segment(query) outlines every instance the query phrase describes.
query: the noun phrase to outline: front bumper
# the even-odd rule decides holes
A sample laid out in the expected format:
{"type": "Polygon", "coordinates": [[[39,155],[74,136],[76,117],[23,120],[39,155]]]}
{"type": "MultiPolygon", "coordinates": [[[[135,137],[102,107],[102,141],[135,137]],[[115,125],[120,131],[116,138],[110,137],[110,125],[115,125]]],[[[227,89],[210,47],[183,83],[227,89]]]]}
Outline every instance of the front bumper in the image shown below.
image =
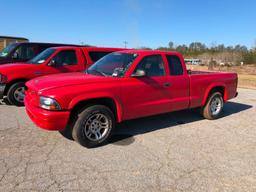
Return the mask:
{"type": "Polygon", "coordinates": [[[39,127],[43,129],[55,131],[60,131],[65,129],[68,123],[70,112],[68,111],[50,111],[39,108],[32,105],[30,105],[29,100],[28,102],[25,96],[24,104],[25,102],[26,111],[31,120],[39,127]]]}
{"type": "Polygon", "coordinates": [[[0,99],[3,99],[4,93],[6,86],[6,84],[0,84],[0,99]]]}

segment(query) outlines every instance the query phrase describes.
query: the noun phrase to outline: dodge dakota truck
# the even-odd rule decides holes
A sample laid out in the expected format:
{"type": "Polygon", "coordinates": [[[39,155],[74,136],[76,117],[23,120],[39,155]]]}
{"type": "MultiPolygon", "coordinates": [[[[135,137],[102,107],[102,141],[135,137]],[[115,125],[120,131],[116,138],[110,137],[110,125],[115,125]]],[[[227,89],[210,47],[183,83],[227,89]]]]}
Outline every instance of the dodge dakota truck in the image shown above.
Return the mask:
{"type": "Polygon", "coordinates": [[[33,122],[38,126],[44,129],[60,131],[65,137],[71,137],[80,144],[86,147],[93,147],[98,146],[106,142],[110,137],[115,127],[116,123],[131,119],[191,108],[201,108],[201,112],[204,117],[211,120],[219,117],[222,111],[224,103],[230,99],[237,96],[237,73],[216,72],[187,71],[182,55],[176,52],[149,51],[137,50],[125,50],[118,52],[112,53],[104,57],[91,66],[83,73],[69,73],[37,78],[26,83],[26,91],[25,104],[27,113],[33,122]]]}
{"type": "Polygon", "coordinates": [[[24,105],[24,92],[25,82],[31,79],[39,76],[57,73],[76,72],[83,71],[92,64],[99,59],[107,54],[115,51],[119,51],[124,49],[114,48],[85,47],[74,47],[66,46],[64,47],[57,47],[49,48],[42,52],[38,55],[32,59],[24,63],[19,63],[3,65],[0,66],[0,99],[6,98],[6,100],[9,104],[13,104],[19,106],[24,105]]]}

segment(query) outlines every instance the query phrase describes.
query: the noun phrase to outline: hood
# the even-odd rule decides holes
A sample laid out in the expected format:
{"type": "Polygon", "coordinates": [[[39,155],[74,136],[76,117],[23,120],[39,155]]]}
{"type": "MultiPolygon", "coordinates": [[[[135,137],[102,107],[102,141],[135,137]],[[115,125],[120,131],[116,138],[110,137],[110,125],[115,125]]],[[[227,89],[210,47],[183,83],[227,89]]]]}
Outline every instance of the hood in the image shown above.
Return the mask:
{"type": "Polygon", "coordinates": [[[27,68],[30,68],[34,66],[33,64],[23,63],[13,63],[7,64],[9,63],[1,65],[0,66],[0,74],[2,73],[4,74],[10,72],[16,71],[20,69],[24,69],[23,70],[27,68]]]}
{"type": "Polygon", "coordinates": [[[110,77],[98,76],[81,73],[66,73],[64,74],[60,74],[44,76],[36,78],[27,82],[26,86],[38,92],[39,92],[56,88],[65,87],[83,84],[101,83],[105,82],[116,81],[119,79],[115,77],[110,77]]]}

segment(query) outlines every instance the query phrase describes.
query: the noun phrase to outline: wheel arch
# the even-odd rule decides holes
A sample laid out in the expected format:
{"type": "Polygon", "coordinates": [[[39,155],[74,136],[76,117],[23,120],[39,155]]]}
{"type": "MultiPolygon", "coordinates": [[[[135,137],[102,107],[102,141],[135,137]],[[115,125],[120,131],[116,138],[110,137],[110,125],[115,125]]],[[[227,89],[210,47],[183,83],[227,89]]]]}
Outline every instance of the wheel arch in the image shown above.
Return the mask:
{"type": "Polygon", "coordinates": [[[211,94],[215,92],[220,92],[222,94],[224,102],[225,101],[226,101],[228,97],[227,92],[226,86],[223,84],[216,84],[209,86],[206,91],[202,102],[202,106],[204,106],[206,103],[211,94]]]}
{"type": "Polygon", "coordinates": [[[4,95],[7,95],[7,93],[11,86],[16,83],[21,82],[26,82],[30,79],[22,78],[17,78],[19,79],[15,79],[7,83],[4,91],[4,95]]]}
{"type": "Polygon", "coordinates": [[[92,98],[82,99],[78,101],[72,103],[72,105],[68,107],[71,109],[71,114],[70,116],[71,118],[76,114],[82,111],[85,107],[89,105],[96,104],[107,106],[113,113],[117,122],[121,122],[122,116],[121,111],[121,107],[119,103],[117,100],[111,97],[100,97],[96,98],[92,98]]]}

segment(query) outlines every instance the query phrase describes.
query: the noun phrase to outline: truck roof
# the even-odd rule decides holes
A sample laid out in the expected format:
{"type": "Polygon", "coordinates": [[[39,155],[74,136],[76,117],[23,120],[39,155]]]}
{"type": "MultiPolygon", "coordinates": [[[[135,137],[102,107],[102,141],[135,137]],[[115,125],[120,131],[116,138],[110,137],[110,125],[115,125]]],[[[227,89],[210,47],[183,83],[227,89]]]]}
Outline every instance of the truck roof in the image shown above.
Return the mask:
{"type": "Polygon", "coordinates": [[[73,46],[78,47],[87,47],[90,45],[81,45],[71,44],[57,43],[53,43],[39,42],[18,42],[13,44],[20,44],[18,45],[23,44],[38,45],[54,45],[52,46],[56,45],[60,46],[59,45],[61,46],[62,44],[64,48],[65,45],[65,47],[67,46],[71,46],[75,47],[73,46]]]}
{"type": "Polygon", "coordinates": [[[100,51],[105,51],[103,50],[108,51],[115,51],[128,50],[124,48],[119,48],[105,47],[85,47],[82,49],[85,49],[89,51],[97,50],[100,51]]]}
{"type": "Polygon", "coordinates": [[[51,48],[60,49],[71,49],[75,47],[79,47],[87,51],[119,51],[126,50],[128,49],[122,48],[116,48],[106,47],[102,47],[86,46],[63,46],[63,47],[61,46],[59,47],[53,47],[51,48]]]}

